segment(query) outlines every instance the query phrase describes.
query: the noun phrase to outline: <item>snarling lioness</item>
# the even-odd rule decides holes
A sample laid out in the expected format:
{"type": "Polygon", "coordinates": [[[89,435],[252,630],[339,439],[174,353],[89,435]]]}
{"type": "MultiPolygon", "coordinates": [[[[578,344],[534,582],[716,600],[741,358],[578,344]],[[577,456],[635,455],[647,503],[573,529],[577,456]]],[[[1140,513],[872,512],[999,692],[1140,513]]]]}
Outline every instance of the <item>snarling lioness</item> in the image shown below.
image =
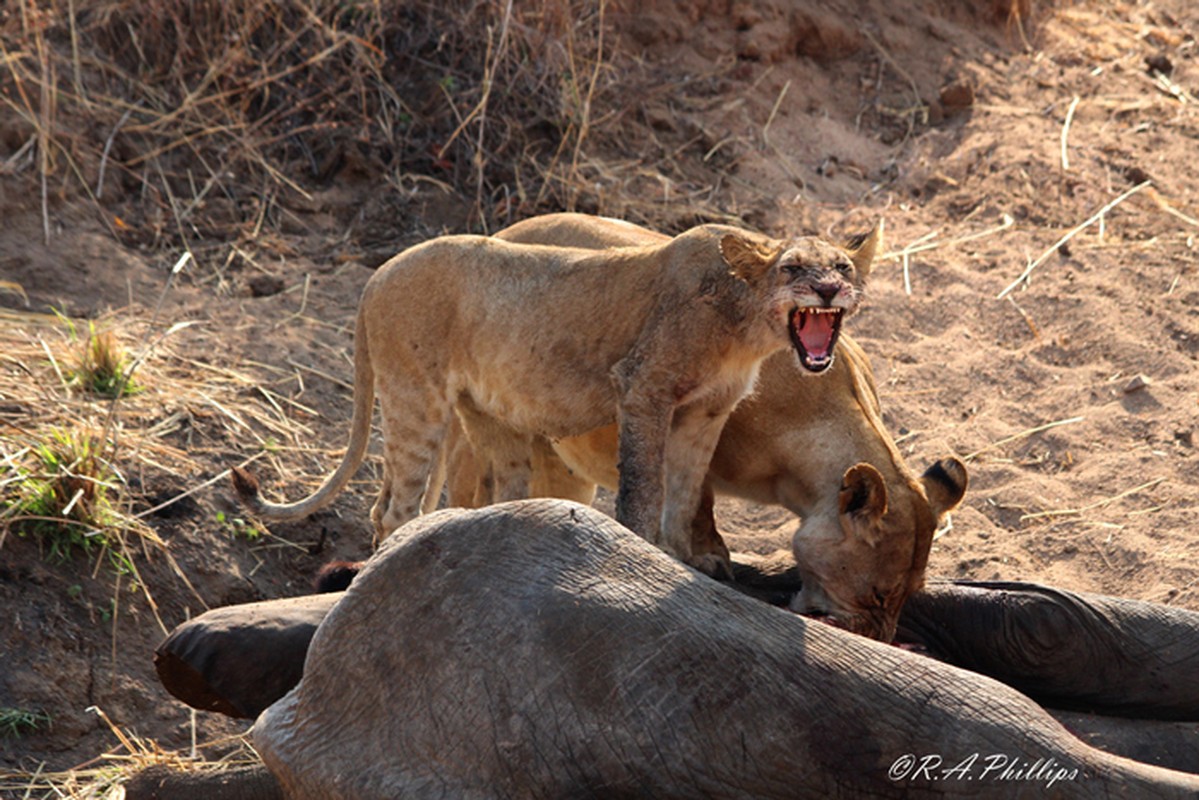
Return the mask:
{"type": "MultiPolygon", "coordinates": [[[[921,586],[933,536],[942,516],[961,501],[968,481],[965,466],[952,456],[935,463],[919,478],[912,473],[884,427],[868,358],[845,334],[836,346],[837,360],[820,379],[805,379],[790,356],[780,352],[764,361],[756,391],[733,411],[721,434],[708,471],[701,508],[695,518],[692,559],[727,562],[728,552],[714,526],[711,490],[763,503],[782,505],[803,518],[791,544],[805,587],[793,605],[796,611],[828,614],[843,627],[879,639],[892,640],[901,608],[909,594],[921,586]]],[[[522,447],[533,465],[531,493],[591,502],[596,484],[616,486],[616,428],[606,427],[581,436],[545,441],[504,440],[503,432],[472,413],[462,415],[478,452],[462,449],[451,455],[449,481],[451,505],[474,505],[491,499],[477,487],[480,478],[503,466],[494,457],[499,450],[509,462],[522,447]]],[[[496,235],[513,241],[598,248],[637,246],[665,240],[665,236],[624,222],[576,214],[554,214],[518,223],[496,235]]]]}
{"type": "MultiPolygon", "coordinates": [[[[354,404],[350,441],[341,464],[309,498],[288,505],[263,502],[255,479],[243,470],[234,470],[234,488],[250,510],[267,519],[298,519],[326,505],[346,485],[365,455],[375,394],[380,400],[384,446],[384,485],[371,513],[377,541],[417,515],[455,405],[470,408],[516,434],[560,438],[618,423],[619,470],[616,515],[620,522],[681,560],[692,562],[691,527],[706,467],[728,414],[753,385],[762,359],[790,345],[803,370],[820,373],[830,367],[843,316],[856,310],[878,238],[864,236],[854,248],[841,248],[815,237],[775,240],[726,226],[702,226],[671,238],[617,251],[514,244],[487,236],[446,236],[410,248],[381,267],[364,289],[356,325],[354,404]]],[[[510,495],[527,495],[527,474],[515,469],[505,478],[510,495]]]]}

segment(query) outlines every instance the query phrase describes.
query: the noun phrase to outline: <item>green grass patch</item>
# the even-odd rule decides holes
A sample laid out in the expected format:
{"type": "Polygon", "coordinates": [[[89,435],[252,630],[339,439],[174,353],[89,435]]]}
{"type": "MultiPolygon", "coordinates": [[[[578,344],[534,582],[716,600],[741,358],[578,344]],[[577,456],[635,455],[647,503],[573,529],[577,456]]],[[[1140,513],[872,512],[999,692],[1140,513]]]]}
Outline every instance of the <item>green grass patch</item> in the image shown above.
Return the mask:
{"type": "Polygon", "coordinates": [[[255,542],[263,536],[263,530],[255,524],[239,517],[229,517],[222,511],[217,511],[216,516],[216,521],[219,527],[233,538],[242,538],[250,542],[255,542]]]}
{"type": "Polygon", "coordinates": [[[22,736],[50,723],[51,719],[49,715],[43,712],[7,707],[0,707],[0,738],[16,739],[22,736]]]}
{"type": "Polygon", "coordinates": [[[78,551],[87,553],[110,544],[103,530],[117,521],[114,506],[115,496],[119,490],[115,471],[105,457],[105,442],[89,431],[52,430],[48,439],[32,447],[17,471],[20,479],[9,487],[8,495],[0,499],[3,510],[2,516],[19,535],[31,535],[46,547],[50,560],[67,561],[78,551]]]}
{"type": "Polygon", "coordinates": [[[97,332],[94,325],[89,322],[89,332],[77,365],[68,375],[70,382],[84,391],[104,398],[116,398],[141,392],[141,387],[131,380],[131,363],[125,350],[113,331],[97,332]]]}

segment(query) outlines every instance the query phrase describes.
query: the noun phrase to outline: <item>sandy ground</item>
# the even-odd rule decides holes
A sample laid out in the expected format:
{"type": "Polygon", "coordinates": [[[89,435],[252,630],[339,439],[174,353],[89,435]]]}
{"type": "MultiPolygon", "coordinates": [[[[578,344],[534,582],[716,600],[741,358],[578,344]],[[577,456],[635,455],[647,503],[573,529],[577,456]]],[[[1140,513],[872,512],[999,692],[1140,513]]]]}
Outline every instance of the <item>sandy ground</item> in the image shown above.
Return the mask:
{"type": "MultiPolygon", "coordinates": [[[[1033,581],[1199,609],[1199,471],[1194,442],[1199,396],[1199,285],[1198,281],[1199,10],[1187,1],[1058,3],[1021,22],[950,0],[895,4],[874,0],[809,4],[680,3],[669,12],[615,20],[623,47],[677,86],[640,111],[656,137],[610,153],[612,159],[671,159],[683,181],[655,183],[651,200],[682,221],[696,195],[745,225],[771,232],[845,234],[885,219],[888,252],[875,267],[866,307],[848,326],[872,358],[888,428],[915,469],[951,452],[969,463],[971,491],[931,553],[930,575],[1033,581]]],[[[379,257],[442,230],[464,231],[468,200],[424,183],[391,200],[399,213],[355,215],[386,190],[354,175],[317,188],[256,242],[255,258],[226,269],[216,242],[167,287],[166,274],[180,254],[115,241],[80,199],[53,205],[49,245],[29,173],[0,173],[0,279],[20,283],[30,302],[4,297],[21,314],[52,305],[75,317],[107,316],[134,348],[173,323],[190,322],[156,347],[146,372],[172,391],[145,397],[129,428],[175,420],[165,439],[179,454],[164,470],[138,469],[136,511],[178,495],[258,452],[257,473],[291,498],[311,488],[339,456],[349,418],[352,331],[357,295],[379,257]]],[[[0,544],[0,706],[45,710],[54,722],[22,737],[0,739],[0,763],[12,768],[70,768],[118,744],[108,726],[87,708],[98,705],[119,725],[173,749],[189,746],[192,714],[166,696],[154,679],[149,656],[166,629],[207,606],[299,593],[321,562],[367,554],[366,512],[376,485],[374,460],[348,495],[306,523],[279,526],[253,542],[235,535],[228,521],[238,516],[222,483],[146,518],[179,565],[148,551],[143,569],[157,609],[90,563],[48,563],[32,540],[10,533],[0,544]]],[[[721,500],[716,513],[734,548],[768,550],[784,545],[796,521],[783,511],[721,500]]],[[[58,327],[4,318],[6,387],[54,379],[30,342],[67,347],[58,327]]],[[[27,428],[62,411],[3,391],[2,419],[27,428]]],[[[236,733],[242,725],[200,716],[200,740],[236,733]]],[[[0,164],[17,152],[21,136],[0,136],[0,164]]],[[[619,216],[627,208],[598,201],[594,210],[619,216]]]]}

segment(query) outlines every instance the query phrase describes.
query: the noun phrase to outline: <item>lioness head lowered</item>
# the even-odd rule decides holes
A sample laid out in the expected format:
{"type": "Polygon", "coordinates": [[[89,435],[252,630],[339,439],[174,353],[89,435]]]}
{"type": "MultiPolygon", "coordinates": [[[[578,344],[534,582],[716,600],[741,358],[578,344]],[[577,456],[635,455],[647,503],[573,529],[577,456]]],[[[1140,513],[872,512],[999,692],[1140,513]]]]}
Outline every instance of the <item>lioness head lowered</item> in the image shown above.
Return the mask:
{"type": "Polygon", "coordinates": [[[835,347],[844,317],[855,312],[859,306],[863,288],[880,239],[880,230],[876,226],[871,232],[853,238],[844,249],[818,237],[802,237],[787,241],[758,242],[736,233],[725,234],[720,242],[720,250],[732,274],[747,281],[759,280],[768,271],[774,271],[778,286],[774,303],[778,323],[786,325],[787,334],[798,361],[807,373],[820,373],[831,367],[835,347]]]}
{"type": "MultiPolygon", "coordinates": [[[[857,463],[843,474],[835,505],[825,504],[804,519],[793,539],[792,547],[804,588],[792,602],[792,610],[806,614],[828,615],[837,626],[887,642],[894,640],[899,615],[908,597],[922,586],[934,532],[945,514],[962,501],[968,481],[964,464],[952,456],[932,464],[918,480],[908,476],[906,491],[897,491],[894,482],[890,493],[881,472],[869,463],[857,463]]],[[[903,475],[894,475],[892,481],[905,479],[903,475]]]]}

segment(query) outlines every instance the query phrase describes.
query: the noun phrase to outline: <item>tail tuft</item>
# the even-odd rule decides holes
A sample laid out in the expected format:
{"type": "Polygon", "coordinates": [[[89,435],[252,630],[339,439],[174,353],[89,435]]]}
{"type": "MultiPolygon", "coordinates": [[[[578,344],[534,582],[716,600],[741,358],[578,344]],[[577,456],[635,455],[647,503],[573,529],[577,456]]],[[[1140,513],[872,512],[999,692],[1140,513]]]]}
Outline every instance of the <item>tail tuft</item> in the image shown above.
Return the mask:
{"type": "Polygon", "coordinates": [[[261,504],[261,499],[259,493],[259,483],[256,477],[248,471],[240,467],[233,467],[230,473],[233,489],[241,504],[250,510],[256,510],[261,504]]]}

